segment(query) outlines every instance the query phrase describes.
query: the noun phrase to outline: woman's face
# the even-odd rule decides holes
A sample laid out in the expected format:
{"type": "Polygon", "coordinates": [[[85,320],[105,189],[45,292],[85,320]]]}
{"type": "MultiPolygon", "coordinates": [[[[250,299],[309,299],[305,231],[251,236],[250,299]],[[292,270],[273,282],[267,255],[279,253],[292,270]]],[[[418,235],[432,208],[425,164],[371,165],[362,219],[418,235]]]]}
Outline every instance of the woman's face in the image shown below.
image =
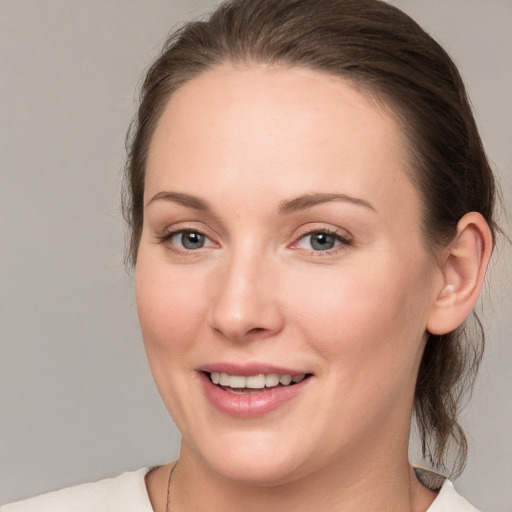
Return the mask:
{"type": "Polygon", "coordinates": [[[415,380],[424,345],[427,320],[438,280],[438,271],[427,254],[421,232],[421,203],[408,175],[409,169],[402,135],[391,116],[343,80],[310,70],[255,66],[237,69],[227,66],[210,71],[189,82],[174,94],[158,125],[149,149],[144,202],[144,222],[136,270],[136,292],[139,318],[151,369],[161,396],[183,435],[183,451],[217,473],[235,479],[261,482],[283,482],[318,469],[392,457],[405,455],[415,380]]]}

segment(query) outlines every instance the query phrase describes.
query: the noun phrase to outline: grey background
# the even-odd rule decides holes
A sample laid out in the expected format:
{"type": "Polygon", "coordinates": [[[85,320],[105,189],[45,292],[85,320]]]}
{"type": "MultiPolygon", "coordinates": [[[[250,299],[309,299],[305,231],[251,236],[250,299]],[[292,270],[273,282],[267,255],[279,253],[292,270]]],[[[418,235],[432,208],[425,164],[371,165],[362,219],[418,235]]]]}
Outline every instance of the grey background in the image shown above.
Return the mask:
{"type": "MultiPolygon", "coordinates": [[[[159,50],[170,28],[180,21],[198,15],[213,3],[206,0],[86,0],[0,0],[0,489],[0,503],[166,461],[175,457],[180,439],[155,391],[143,352],[135,312],[132,281],[123,264],[123,229],[119,206],[119,180],[124,157],[124,133],[134,110],[135,89],[142,71],[159,50]]],[[[501,178],[507,203],[512,197],[512,0],[393,0],[432,33],[454,57],[466,81],[488,153],[501,178]]],[[[509,249],[496,253],[488,292],[484,297],[484,324],[488,332],[488,350],[474,397],[462,420],[471,434],[469,466],[456,486],[481,509],[499,512],[512,511],[512,345],[510,341],[512,309],[512,257],[509,249]]]]}

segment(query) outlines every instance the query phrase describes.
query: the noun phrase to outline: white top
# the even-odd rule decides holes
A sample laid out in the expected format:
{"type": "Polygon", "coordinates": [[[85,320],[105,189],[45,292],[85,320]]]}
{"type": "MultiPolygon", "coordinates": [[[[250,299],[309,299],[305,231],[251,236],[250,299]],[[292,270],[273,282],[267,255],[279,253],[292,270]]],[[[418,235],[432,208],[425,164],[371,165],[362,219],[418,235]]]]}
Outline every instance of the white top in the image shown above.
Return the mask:
{"type": "MultiPolygon", "coordinates": [[[[115,478],[106,479],[98,482],[79,485],[0,507],[0,512],[153,512],[146,488],[144,477],[151,468],[143,468],[137,471],[125,473],[115,478]]],[[[479,511],[458,494],[449,480],[445,480],[437,497],[426,512],[477,512],[479,511]]]]}

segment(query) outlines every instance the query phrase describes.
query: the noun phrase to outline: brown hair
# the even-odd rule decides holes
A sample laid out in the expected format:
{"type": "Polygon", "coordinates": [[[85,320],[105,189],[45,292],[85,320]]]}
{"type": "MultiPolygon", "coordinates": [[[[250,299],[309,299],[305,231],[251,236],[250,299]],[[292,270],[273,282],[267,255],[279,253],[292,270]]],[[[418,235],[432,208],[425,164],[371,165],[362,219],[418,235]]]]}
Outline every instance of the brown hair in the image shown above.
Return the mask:
{"type": "MultiPolygon", "coordinates": [[[[130,229],[129,259],[135,265],[142,228],[145,166],[149,145],[157,123],[171,95],[183,84],[205,71],[226,62],[237,64],[256,63],[306,67],[346,78],[390,107],[408,140],[413,179],[423,199],[423,228],[427,247],[433,249],[450,241],[461,217],[469,211],[481,212],[494,234],[496,230],[494,218],[495,186],[493,175],[486,157],[461,77],[447,53],[409,17],[398,9],[379,0],[230,0],[222,4],[206,21],[191,22],[170,36],[160,56],[149,70],[142,85],[140,106],[129,133],[123,210],[130,229]]],[[[458,422],[460,401],[473,382],[482,356],[484,336],[476,316],[475,332],[470,333],[466,323],[453,332],[441,336],[429,335],[419,372],[415,394],[414,414],[424,454],[436,468],[446,469],[450,447],[456,447],[453,474],[463,470],[467,452],[466,437],[458,422]]]]}

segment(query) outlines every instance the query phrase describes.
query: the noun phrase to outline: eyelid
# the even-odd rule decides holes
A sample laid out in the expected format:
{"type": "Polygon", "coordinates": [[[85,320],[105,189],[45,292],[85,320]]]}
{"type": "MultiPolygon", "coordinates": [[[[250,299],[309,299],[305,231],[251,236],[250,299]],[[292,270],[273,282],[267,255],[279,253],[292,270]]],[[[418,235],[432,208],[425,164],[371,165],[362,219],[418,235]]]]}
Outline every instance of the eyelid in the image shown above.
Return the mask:
{"type": "Polygon", "coordinates": [[[292,244],[289,246],[293,249],[304,251],[315,256],[329,255],[345,249],[348,246],[353,245],[353,236],[348,231],[330,226],[320,225],[313,225],[309,224],[301,227],[294,235],[292,244]],[[317,250],[312,250],[302,249],[297,246],[300,241],[307,237],[319,233],[324,233],[335,237],[340,243],[336,245],[332,248],[321,251],[317,250]]]}
{"type": "Polygon", "coordinates": [[[343,229],[333,225],[321,223],[310,222],[303,225],[296,230],[293,236],[294,239],[298,239],[310,234],[322,232],[330,234],[341,238],[348,241],[353,241],[353,236],[347,229],[343,229]]]}
{"type": "Polygon", "coordinates": [[[202,250],[207,249],[220,247],[220,244],[215,241],[213,236],[208,232],[211,231],[200,227],[193,223],[182,222],[174,225],[167,226],[160,232],[162,233],[156,235],[156,243],[160,244],[167,245],[170,250],[179,254],[188,254],[201,252],[202,250]],[[172,238],[177,235],[184,232],[197,233],[205,237],[205,238],[209,243],[203,247],[196,249],[189,249],[178,247],[172,244],[171,243],[172,238]]]}

